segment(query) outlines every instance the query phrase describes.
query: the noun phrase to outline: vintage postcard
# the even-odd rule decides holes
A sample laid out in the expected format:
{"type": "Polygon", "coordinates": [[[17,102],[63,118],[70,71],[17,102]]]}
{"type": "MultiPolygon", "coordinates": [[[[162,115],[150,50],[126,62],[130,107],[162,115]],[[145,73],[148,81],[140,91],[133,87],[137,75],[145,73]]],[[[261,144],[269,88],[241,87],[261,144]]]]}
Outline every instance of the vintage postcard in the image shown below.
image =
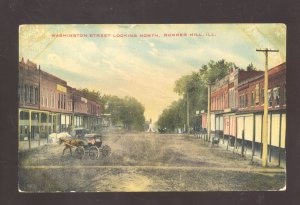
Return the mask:
{"type": "Polygon", "coordinates": [[[105,24],[41,25],[19,25],[18,100],[18,179],[20,192],[160,192],[247,191],[286,190],[286,26],[281,24],[105,24]]]}

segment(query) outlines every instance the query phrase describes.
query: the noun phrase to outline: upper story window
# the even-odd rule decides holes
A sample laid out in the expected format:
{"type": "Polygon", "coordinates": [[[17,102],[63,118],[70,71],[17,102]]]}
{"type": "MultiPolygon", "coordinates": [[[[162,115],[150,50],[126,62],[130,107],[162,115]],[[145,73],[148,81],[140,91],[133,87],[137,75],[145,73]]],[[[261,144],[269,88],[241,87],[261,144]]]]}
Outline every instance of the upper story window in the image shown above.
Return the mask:
{"type": "Polygon", "coordinates": [[[66,109],[66,96],[67,95],[63,94],[63,109],[66,109]]]}
{"type": "Polygon", "coordinates": [[[37,104],[39,103],[39,90],[36,86],[34,89],[35,94],[34,97],[35,95],[35,100],[34,100],[36,105],[37,104]]]}
{"type": "Polygon", "coordinates": [[[239,99],[239,107],[242,108],[243,107],[242,104],[242,96],[240,94],[239,99]]]}
{"type": "Polygon", "coordinates": [[[59,92],[58,94],[58,107],[60,110],[61,106],[61,97],[59,92]]]}
{"type": "Polygon", "coordinates": [[[22,86],[18,85],[18,100],[19,104],[21,100],[21,87],[22,86]]]}
{"type": "Polygon", "coordinates": [[[280,100],[279,87],[277,87],[273,89],[273,94],[274,102],[275,106],[279,106],[280,102],[280,100]]]}
{"type": "Polygon", "coordinates": [[[29,89],[29,99],[30,103],[33,103],[34,102],[33,93],[33,86],[31,85],[29,89]]]}
{"type": "Polygon", "coordinates": [[[264,105],[264,88],[262,88],[261,91],[261,104],[264,105]]]}
{"type": "Polygon", "coordinates": [[[260,96],[259,84],[256,84],[255,87],[255,104],[258,105],[259,104],[260,96]]]}
{"type": "Polygon", "coordinates": [[[25,85],[25,90],[24,101],[27,102],[28,100],[28,87],[29,86],[25,85]]]}
{"type": "Polygon", "coordinates": [[[283,105],[286,105],[286,84],[284,84],[283,87],[283,92],[282,96],[283,100],[281,101],[283,101],[283,105]]]}
{"type": "Polygon", "coordinates": [[[268,91],[268,107],[272,107],[273,98],[272,91],[270,88],[268,91]]]}
{"type": "Polygon", "coordinates": [[[253,90],[251,93],[251,106],[254,106],[254,103],[255,95],[253,90]]]}

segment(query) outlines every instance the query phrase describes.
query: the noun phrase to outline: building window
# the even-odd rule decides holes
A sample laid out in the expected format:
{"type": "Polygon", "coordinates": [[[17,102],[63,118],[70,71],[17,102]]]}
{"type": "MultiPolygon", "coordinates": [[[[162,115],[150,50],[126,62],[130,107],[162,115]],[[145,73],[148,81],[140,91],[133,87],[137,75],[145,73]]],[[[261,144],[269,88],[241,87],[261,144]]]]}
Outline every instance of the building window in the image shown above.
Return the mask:
{"type": "Polygon", "coordinates": [[[245,97],[245,107],[248,107],[248,96],[246,92],[245,97]]]}
{"type": "Polygon", "coordinates": [[[273,98],[272,94],[272,90],[270,88],[268,91],[268,107],[272,107],[273,98]]]}
{"type": "Polygon", "coordinates": [[[29,91],[30,95],[29,93],[30,99],[30,103],[33,103],[34,100],[33,95],[33,87],[31,84],[30,89],[30,93],[29,91]]]}
{"type": "Polygon", "coordinates": [[[39,102],[39,91],[37,87],[35,87],[35,104],[38,104],[39,102]]]}
{"type": "Polygon", "coordinates": [[[262,87],[261,92],[261,104],[264,105],[264,89],[262,87]]]}
{"type": "Polygon", "coordinates": [[[279,106],[280,102],[279,87],[277,87],[273,89],[273,94],[275,105],[275,106],[279,106]]]}
{"type": "Polygon", "coordinates": [[[255,87],[255,104],[258,105],[259,103],[260,95],[259,84],[256,84],[255,87]]]}
{"type": "Polygon", "coordinates": [[[45,106],[48,107],[48,92],[45,88],[45,106]]]}
{"type": "Polygon", "coordinates": [[[53,108],[55,108],[55,103],[56,93],[54,91],[53,96],[53,108]]]}
{"type": "Polygon", "coordinates": [[[241,109],[242,105],[242,96],[240,94],[239,99],[239,106],[241,109]]]}
{"type": "Polygon", "coordinates": [[[61,102],[59,101],[61,101],[60,94],[59,92],[58,94],[58,108],[60,109],[61,102]]]}
{"type": "Polygon", "coordinates": [[[22,86],[18,85],[18,101],[20,104],[21,96],[21,87],[22,86]]]}
{"type": "Polygon", "coordinates": [[[28,87],[29,86],[25,85],[25,97],[24,95],[25,99],[24,97],[25,104],[27,102],[28,98],[28,87]]]}
{"type": "Polygon", "coordinates": [[[66,96],[67,95],[63,94],[64,101],[63,106],[64,109],[66,109],[66,96]]]}
{"type": "Polygon", "coordinates": [[[254,97],[255,99],[254,91],[252,91],[251,94],[251,106],[254,106],[254,97]]]}
{"type": "Polygon", "coordinates": [[[285,106],[286,102],[286,84],[284,84],[283,87],[283,96],[282,94],[283,99],[283,103],[285,106]]]}

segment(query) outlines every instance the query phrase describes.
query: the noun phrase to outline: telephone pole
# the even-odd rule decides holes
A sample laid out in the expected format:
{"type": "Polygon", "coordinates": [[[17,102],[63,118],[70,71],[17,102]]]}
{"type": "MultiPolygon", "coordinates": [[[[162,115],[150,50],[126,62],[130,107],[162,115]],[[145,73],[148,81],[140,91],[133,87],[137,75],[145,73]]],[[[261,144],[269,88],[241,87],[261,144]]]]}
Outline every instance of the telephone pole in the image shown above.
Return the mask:
{"type": "Polygon", "coordinates": [[[208,98],[207,113],[207,137],[208,139],[206,140],[210,141],[211,127],[211,119],[210,115],[211,109],[211,98],[210,100],[211,96],[211,83],[209,83],[208,86],[208,98]]]}
{"type": "Polygon", "coordinates": [[[265,63],[264,82],[264,105],[263,124],[263,133],[262,140],[263,144],[262,157],[262,165],[263,167],[267,167],[267,158],[268,146],[268,53],[271,52],[277,52],[280,50],[272,50],[267,48],[265,49],[256,49],[257,52],[264,52],[265,56],[265,63]]]}

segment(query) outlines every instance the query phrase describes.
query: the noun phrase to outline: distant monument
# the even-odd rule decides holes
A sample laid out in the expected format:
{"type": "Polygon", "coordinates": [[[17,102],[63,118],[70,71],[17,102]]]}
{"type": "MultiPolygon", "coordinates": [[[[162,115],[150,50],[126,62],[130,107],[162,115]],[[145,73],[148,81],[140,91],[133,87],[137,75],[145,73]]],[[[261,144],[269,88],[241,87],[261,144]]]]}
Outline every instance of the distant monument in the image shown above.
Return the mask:
{"type": "Polygon", "coordinates": [[[152,121],[151,117],[149,123],[149,127],[147,131],[148,132],[155,132],[153,128],[152,121]]]}

